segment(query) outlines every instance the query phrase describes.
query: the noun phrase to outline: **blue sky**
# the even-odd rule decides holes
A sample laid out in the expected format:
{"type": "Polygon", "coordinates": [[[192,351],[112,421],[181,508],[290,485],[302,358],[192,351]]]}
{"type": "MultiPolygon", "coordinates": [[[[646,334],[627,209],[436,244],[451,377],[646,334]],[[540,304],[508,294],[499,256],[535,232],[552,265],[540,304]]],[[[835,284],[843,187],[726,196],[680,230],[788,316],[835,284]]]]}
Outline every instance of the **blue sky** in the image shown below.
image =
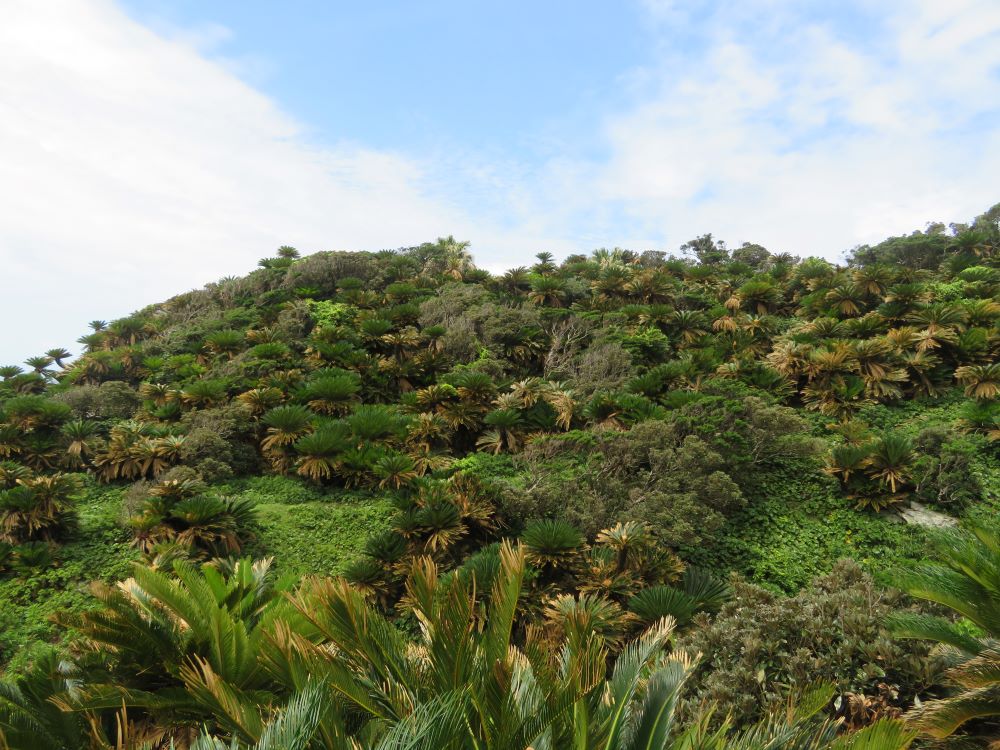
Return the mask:
{"type": "Polygon", "coordinates": [[[790,0],[636,0],[632,2],[251,2],[162,0],[7,0],[0,32],[0,256],[4,270],[0,316],[21,322],[0,335],[0,362],[15,361],[57,345],[70,347],[92,318],[110,319],[221,277],[245,273],[282,243],[313,250],[398,248],[449,234],[471,241],[477,263],[492,270],[528,263],[542,249],[561,255],[612,246],[670,251],[708,231],[734,245],[751,240],[775,250],[838,259],[851,247],[938,221],[966,221],[1000,199],[1000,5],[994,0],[847,0],[837,3],[790,0]]]}
{"type": "Polygon", "coordinates": [[[459,146],[536,159],[571,141],[575,149],[596,145],[589,124],[610,106],[624,104],[620,78],[648,60],[655,35],[640,4],[579,1],[484,3],[452,2],[331,3],[327,2],[167,2],[163,0],[129,0],[122,5],[138,21],[169,34],[184,30],[202,34],[207,55],[232,65],[236,71],[302,121],[319,142],[345,138],[377,148],[415,150],[459,146]]]}

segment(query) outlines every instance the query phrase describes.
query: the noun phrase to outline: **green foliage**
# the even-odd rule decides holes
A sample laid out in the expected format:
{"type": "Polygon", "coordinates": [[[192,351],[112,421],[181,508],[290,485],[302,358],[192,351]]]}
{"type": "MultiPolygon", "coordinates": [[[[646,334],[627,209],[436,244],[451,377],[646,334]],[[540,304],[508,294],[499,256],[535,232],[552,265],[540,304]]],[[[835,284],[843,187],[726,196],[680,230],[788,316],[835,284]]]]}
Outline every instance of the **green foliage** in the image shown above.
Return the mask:
{"type": "Polygon", "coordinates": [[[897,564],[921,560],[925,552],[924,534],[920,528],[903,524],[883,516],[865,514],[853,509],[853,502],[841,496],[834,480],[821,474],[816,467],[796,459],[770,468],[746,486],[747,506],[737,513],[714,542],[697,549],[684,550],[686,559],[715,571],[740,571],[753,582],[786,592],[797,592],[814,577],[828,573],[837,559],[851,558],[872,574],[884,576],[886,570],[897,564]]]}
{"type": "Polygon", "coordinates": [[[886,616],[905,605],[900,595],[882,590],[855,563],[845,560],[794,596],[783,596],[738,579],[733,582],[733,595],[714,618],[696,616],[695,626],[687,630],[677,641],[677,648],[704,655],[692,682],[691,707],[703,700],[726,706],[739,725],[758,719],[816,681],[833,682],[841,695],[877,696],[879,683],[892,684],[896,709],[912,707],[915,698],[926,699],[943,664],[930,657],[928,648],[893,640],[883,624],[886,616]]]}
{"type": "Polygon", "coordinates": [[[851,566],[833,566],[843,556],[880,579],[888,568],[917,566],[927,552],[925,530],[900,523],[893,510],[914,499],[971,521],[1000,509],[999,300],[997,208],[968,225],[938,226],[854,251],[847,266],[771,253],[751,243],[732,251],[707,234],[684,245],[685,259],[608,248],[558,261],[548,252],[500,277],[474,267],[466,245],[450,236],[406,250],[307,255],[285,246],[246,277],[225,279],[112,323],[94,321],[77,358],[59,347],[0,372],[0,656],[24,674],[0,692],[0,725],[15,711],[22,733],[35,713],[66,736],[92,731],[91,745],[111,747],[127,703],[129,727],[184,746],[203,728],[228,745],[321,745],[352,734],[359,747],[411,735],[458,747],[465,731],[479,748],[589,746],[624,749],[631,734],[664,746],[678,694],[692,666],[663,653],[664,616],[719,645],[695,674],[696,698],[718,696],[723,704],[670,735],[677,747],[771,746],[849,746],[910,741],[892,717],[934,678],[912,672],[909,656],[872,624],[895,600],[851,566]],[[81,590],[90,577],[113,584],[135,554],[122,523],[149,560],[125,589],[97,588],[109,623],[135,638],[102,658],[89,651],[115,644],[81,590]],[[299,591],[296,614],[262,567],[230,559],[242,551],[275,558],[273,567],[289,575],[345,573],[351,583],[315,580],[299,591]],[[59,607],[86,638],[64,670],[38,647],[79,633],[54,630],[44,617],[59,607]],[[854,732],[837,741],[818,713],[831,695],[804,684],[813,672],[838,684],[837,710],[854,732]],[[740,730],[791,693],[802,693],[800,707],[745,735],[718,723],[731,708],[740,730]],[[67,471],[85,476],[83,493],[55,491],[67,471]],[[734,602],[712,617],[732,593],[721,581],[733,570],[743,574],[734,602]],[[547,729],[521,737],[517,717],[537,717],[547,729]],[[73,719],[57,714],[75,683],[73,719]],[[378,659],[350,650],[362,643],[382,648],[378,659]],[[346,674],[335,702],[324,689],[346,674]],[[524,705],[497,713],[503,695],[524,705]],[[373,626],[346,634],[354,616],[373,626]]]}
{"type": "Polygon", "coordinates": [[[309,300],[309,312],[317,328],[347,325],[351,323],[357,311],[349,305],[328,300],[309,300]]]}
{"type": "Polygon", "coordinates": [[[137,553],[129,544],[127,533],[119,526],[121,490],[88,485],[77,504],[79,527],[74,538],[63,544],[55,554],[53,564],[23,577],[0,577],[0,659],[7,663],[7,670],[16,670],[26,665],[43,645],[60,636],[51,618],[56,612],[81,611],[94,605],[87,592],[87,585],[91,580],[113,581],[124,577],[137,553]]]}
{"type": "Polygon", "coordinates": [[[308,484],[296,478],[276,475],[263,475],[238,479],[217,485],[214,489],[223,495],[239,498],[255,506],[268,503],[282,505],[293,505],[321,500],[328,494],[321,489],[308,484]]]}
{"type": "Polygon", "coordinates": [[[983,440],[945,427],[931,427],[921,431],[916,438],[915,445],[918,455],[913,466],[914,496],[922,501],[944,506],[963,508],[973,505],[983,497],[984,489],[980,474],[980,458],[986,450],[983,440]]]}
{"type": "Polygon", "coordinates": [[[1000,523],[992,519],[986,521],[969,521],[963,529],[937,529],[932,534],[934,561],[896,573],[896,583],[912,596],[947,607],[965,620],[964,626],[939,616],[916,613],[892,613],[891,624],[895,632],[903,637],[937,642],[948,648],[949,660],[948,681],[956,688],[953,695],[921,705],[912,718],[916,726],[937,739],[949,737],[968,722],[984,723],[984,737],[992,734],[1000,723],[1000,653],[997,648],[997,639],[1000,634],[1000,523]]]}
{"type": "Polygon", "coordinates": [[[394,509],[389,500],[370,500],[363,502],[347,497],[341,502],[319,501],[300,501],[297,496],[293,505],[276,502],[262,502],[256,505],[256,515],[258,526],[256,546],[264,554],[274,556],[281,571],[298,575],[311,574],[331,575],[343,572],[351,561],[358,557],[364,549],[369,537],[387,528],[394,509]]]}
{"type": "Polygon", "coordinates": [[[527,470],[536,478],[527,492],[512,490],[507,513],[522,516],[558,516],[572,522],[590,535],[618,521],[632,520],[650,524],[665,542],[673,546],[692,546],[712,536],[723,524],[726,517],[741,508],[744,502],[742,491],[726,471],[727,461],[695,435],[681,436],[673,423],[662,421],[643,422],[626,433],[605,433],[595,449],[587,452],[582,462],[578,447],[567,444],[558,449],[565,457],[564,461],[550,461],[546,447],[526,455],[527,470]]]}

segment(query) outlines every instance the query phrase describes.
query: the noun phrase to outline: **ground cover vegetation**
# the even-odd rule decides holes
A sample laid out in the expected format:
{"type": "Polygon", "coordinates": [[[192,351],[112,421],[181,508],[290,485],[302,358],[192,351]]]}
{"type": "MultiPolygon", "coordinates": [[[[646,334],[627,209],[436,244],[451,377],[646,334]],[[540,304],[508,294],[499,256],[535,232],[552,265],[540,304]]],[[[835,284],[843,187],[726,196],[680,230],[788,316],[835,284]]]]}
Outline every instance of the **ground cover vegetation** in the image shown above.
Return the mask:
{"type": "Polygon", "coordinates": [[[427,748],[624,750],[634,748],[892,748],[984,745],[1000,737],[1000,461],[1000,205],[965,225],[937,226],[854,250],[843,265],[697,237],[674,255],[613,249],[562,259],[540,252],[532,264],[495,275],[474,266],[466,244],[449,237],[413,248],[373,253],[324,252],[303,257],[287,246],[247,276],[227,278],[112,322],[93,321],[76,354],[60,347],[0,371],[0,748],[427,748]]]}

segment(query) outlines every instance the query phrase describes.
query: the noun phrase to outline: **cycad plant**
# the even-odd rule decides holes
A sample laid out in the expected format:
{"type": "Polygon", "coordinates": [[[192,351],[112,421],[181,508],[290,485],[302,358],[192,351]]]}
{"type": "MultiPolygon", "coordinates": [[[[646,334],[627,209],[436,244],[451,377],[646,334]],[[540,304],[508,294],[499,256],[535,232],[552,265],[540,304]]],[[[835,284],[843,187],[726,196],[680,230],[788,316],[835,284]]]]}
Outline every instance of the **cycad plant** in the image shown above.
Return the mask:
{"type": "Polygon", "coordinates": [[[25,672],[0,683],[0,748],[36,748],[40,750],[58,750],[83,748],[86,741],[86,720],[83,715],[63,710],[51,700],[56,696],[67,695],[78,689],[80,677],[78,670],[72,662],[62,658],[55,650],[45,651],[25,672]]]}
{"type": "Polygon", "coordinates": [[[854,444],[850,442],[833,447],[827,463],[827,472],[837,477],[848,487],[852,487],[852,479],[856,485],[859,477],[869,464],[873,446],[869,443],[854,444]]]}
{"type": "Polygon", "coordinates": [[[993,747],[1000,746],[996,738],[1000,735],[1000,525],[995,521],[967,521],[965,528],[935,529],[931,535],[935,561],[898,574],[896,584],[912,596],[946,606],[962,619],[956,620],[932,615],[900,614],[892,617],[891,626],[899,637],[928,639],[940,643],[952,664],[946,675],[954,687],[953,693],[945,698],[926,702],[908,716],[915,726],[935,738],[949,737],[969,722],[977,722],[969,731],[993,738],[993,747]]]}
{"type": "Polygon", "coordinates": [[[345,414],[349,411],[360,389],[360,380],[356,374],[343,371],[325,373],[310,380],[299,393],[299,397],[308,404],[311,409],[319,413],[333,416],[345,414]]]}
{"type": "Polygon", "coordinates": [[[312,431],[314,415],[304,406],[296,405],[277,406],[265,413],[261,420],[266,427],[266,433],[261,443],[262,451],[276,469],[280,471],[288,470],[292,462],[287,451],[298,439],[312,431]]]}
{"type": "Polygon", "coordinates": [[[231,358],[241,351],[245,345],[245,338],[242,332],[231,329],[226,329],[210,333],[205,339],[204,348],[210,352],[217,355],[222,355],[231,358]]]}
{"type": "Polygon", "coordinates": [[[516,452],[521,447],[523,427],[521,415],[516,409],[510,408],[494,409],[486,415],[483,420],[488,429],[477,439],[477,447],[495,454],[503,452],[516,452]]]}
{"type": "Polygon", "coordinates": [[[531,290],[527,298],[535,304],[553,307],[561,307],[566,297],[566,289],[564,280],[555,277],[538,275],[532,278],[530,282],[531,290]]]}
{"type": "Polygon", "coordinates": [[[672,617],[679,627],[687,625],[695,614],[702,612],[716,612],[732,595],[728,585],[704,570],[697,568],[687,568],[677,586],[654,586],[644,589],[630,599],[627,607],[647,626],[668,616],[672,617]]]}
{"type": "Polygon", "coordinates": [[[912,444],[910,440],[903,435],[887,433],[874,443],[869,459],[869,475],[880,482],[883,486],[887,486],[893,494],[904,487],[908,481],[914,457],[912,444]]]}
{"type": "Polygon", "coordinates": [[[218,380],[198,380],[185,387],[180,394],[181,401],[185,406],[193,408],[208,408],[222,403],[227,398],[227,387],[225,382],[218,380]]]}
{"type": "Polygon", "coordinates": [[[351,448],[352,444],[349,428],[341,422],[332,422],[321,425],[317,431],[299,438],[294,444],[295,450],[299,457],[296,463],[297,473],[315,481],[330,479],[335,475],[341,454],[351,448]]]}
{"type": "Polygon", "coordinates": [[[915,457],[911,441],[905,436],[886,432],[876,440],[861,442],[850,442],[835,446],[827,460],[826,472],[839,478],[848,496],[857,501],[857,505],[877,511],[897,505],[906,499],[915,457]]]}
{"type": "MultiPolygon", "coordinates": [[[[136,564],[133,577],[113,587],[97,583],[91,586],[102,607],[91,611],[63,616],[63,621],[82,635],[82,646],[100,656],[104,664],[88,685],[53,696],[52,703],[88,717],[97,735],[108,712],[124,707],[145,718],[145,726],[170,746],[171,740],[183,743],[204,726],[248,742],[258,740],[262,727],[261,713],[277,698],[266,689],[272,684],[260,665],[275,619],[283,615],[286,622],[296,621],[279,594],[270,560],[233,562],[196,566],[179,560],[164,572],[136,564]]],[[[95,743],[94,747],[115,746],[95,743]]]]}
{"type": "MultiPolygon", "coordinates": [[[[490,579],[478,582],[470,576],[438,577],[435,566],[426,559],[417,563],[408,582],[406,600],[420,628],[414,642],[407,639],[358,592],[342,581],[318,580],[307,585],[292,601],[306,623],[307,638],[280,635],[266,648],[265,669],[295,691],[283,707],[271,711],[269,723],[233,728],[237,747],[337,750],[384,750],[404,748],[427,750],[728,750],[830,749],[905,750],[914,736],[897,721],[882,721],[857,733],[838,737],[836,723],[823,719],[822,710],[833,696],[833,686],[816,686],[768,721],[740,732],[709,729],[707,713],[685,727],[678,724],[675,708],[693,664],[688,658],[668,652],[673,622],[664,618],[625,645],[608,670],[608,639],[600,631],[615,613],[582,600],[566,599],[553,606],[556,629],[529,628],[522,637],[517,626],[517,606],[526,573],[524,551],[504,543],[498,550],[499,565],[490,579]],[[486,588],[489,593],[480,603],[475,589],[486,588]]],[[[226,705],[228,715],[242,717],[252,712],[250,695],[232,692],[226,705]]],[[[204,747],[221,749],[229,744],[206,739],[204,747]]]]}
{"type": "Polygon", "coordinates": [[[358,447],[371,442],[378,442],[393,443],[405,437],[409,420],[394,407],[381,404],[366,404],[357,407],[345,420],[350,428],[358,447]]]}
{"type": "Polygon", "coordinates": [[[396,452],[389,452],[381,457],[375,465],[374,472],[379,478],[379,487],[399,490],[417,477],[417,470],[413,460],[407,455],[396,452]]]}
{"type": "Polygon", "coordinates": [[[284,394],[280,389],[272,387],[264,387],[260,388],[255,388],[245,392],[236,397],[238,401],[245,405],[254,417],[259,417],[269,410],[281,404],[284,399],[284,394]]]}
{"type": "Polygon", "coordinates": [[[557,519],[544,519],[530,522],[525,528],[521,536],[521,540],[525,548],[528,561],[541,570],[557,574],[570,571],[579,561],[579,557],[585,547],[584,535],[573,524],[557,519]]]}
{"type": "Polygon", "coordinates": [[[251,538],[254,519],[253,506],[245,500],[217,497],[201,494],[205,487],[198,480],[171,480],[154,486],[145,500],[140,512],[130,519],[135,544],[146,553],[155,554],[166,545],[179,545],[184,551],[193,556],[238,554],[245,543],[251,538]]]}
{"type": "Polygon", "coordinates": [[[7,489],[0,489],[0,540],[10,543],[38,541],[59,541],[74,527],[76,517],[75,498],[80,489],[79,475],[55,474],[49,476],[23,477],[17,480],[17,484],[7,489]]]}
{"type": "Polygon", "coordinates": [[[93,453],[96,443],[96,439],[100,432],[99,426],[94,422],[78,419],[69,421],[62,426],[61,431],[66,444],[66,462],[73,468],[83,466],[93,453]]]}
{"type": "Polygon", "coordinates": [[[65,360],[73,356],[68,350],[62,347],[56,347],[45,352],[46,356],[51,358],[57,367],[64,368],[64,360],[65,360]]]}
{"type": "Polygon", "coordinates": [[[968,365],[958,368],[955,372],[956,379],[965,386],[965,395],[980,401],[991,401],[1000,396],[1000,362],[986,365],[968,365]]]}

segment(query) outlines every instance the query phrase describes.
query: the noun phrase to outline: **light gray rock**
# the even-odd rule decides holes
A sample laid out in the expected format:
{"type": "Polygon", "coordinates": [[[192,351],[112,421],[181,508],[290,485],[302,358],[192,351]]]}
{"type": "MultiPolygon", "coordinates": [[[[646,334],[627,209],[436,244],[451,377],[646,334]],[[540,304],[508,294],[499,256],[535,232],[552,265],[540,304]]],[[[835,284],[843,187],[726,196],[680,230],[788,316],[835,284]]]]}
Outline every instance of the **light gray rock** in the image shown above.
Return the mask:
{"type": "Polygon", "coordinates": [[[910,507],[900,510],[899,514],[903,521],[909,524],[938,528],[955,526],[958,520],[948,515],[935,511],[929,509],[920,503],[911,500],[910,507]]]}

